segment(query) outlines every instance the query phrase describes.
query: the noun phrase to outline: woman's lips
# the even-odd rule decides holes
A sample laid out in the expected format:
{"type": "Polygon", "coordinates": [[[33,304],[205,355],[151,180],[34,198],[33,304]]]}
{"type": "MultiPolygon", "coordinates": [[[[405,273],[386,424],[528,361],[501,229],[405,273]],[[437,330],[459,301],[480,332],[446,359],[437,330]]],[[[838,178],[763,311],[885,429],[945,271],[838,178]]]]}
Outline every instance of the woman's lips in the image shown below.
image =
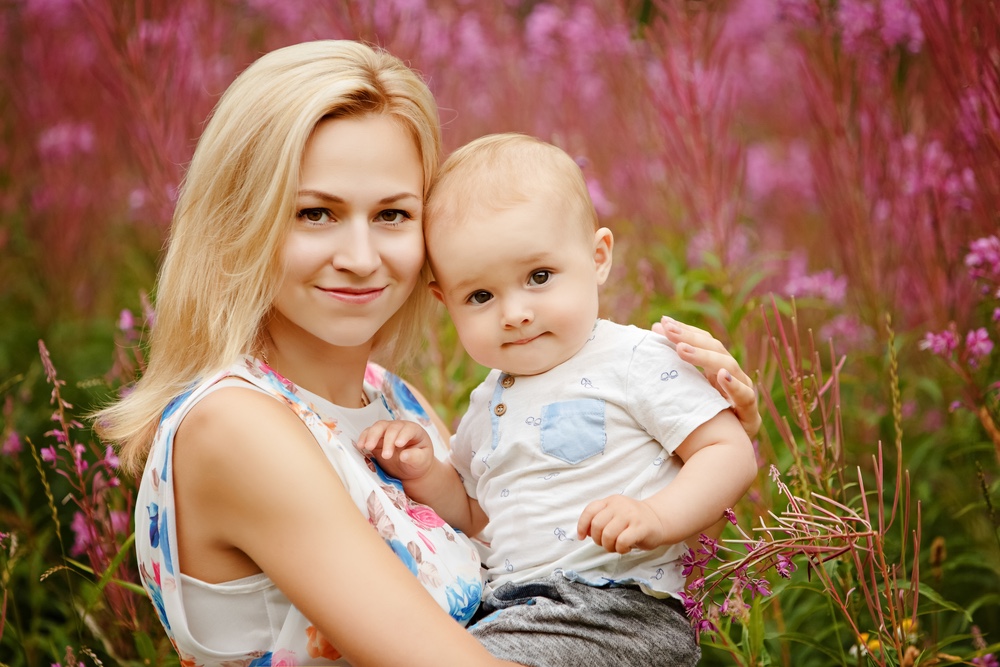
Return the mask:
{"type": "Polygon", "coordinates": [[[333,298],[346,303],[355,304],[364,304],[369,303],[377,299],[383,292],[385,288],[336,288],[332,289],[320,288],[324,293],[333,298]]]}

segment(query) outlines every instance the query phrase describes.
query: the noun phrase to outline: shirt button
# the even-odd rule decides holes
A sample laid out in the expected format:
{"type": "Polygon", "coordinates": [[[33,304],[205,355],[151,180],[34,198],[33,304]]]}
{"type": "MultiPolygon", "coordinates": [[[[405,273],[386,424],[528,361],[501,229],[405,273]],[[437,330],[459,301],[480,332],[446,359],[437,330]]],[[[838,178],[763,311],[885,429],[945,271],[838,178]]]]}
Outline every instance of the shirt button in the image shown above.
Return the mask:
{"type": "Polygon", "coordinates": [[[499,403],[494,407],[494,412],[497,416],[501,416],[505,414],[507,408],[504,403],[499,403]]]}
{"type": "Polygon", "coordinates": [[[513,376],[507,375],[502,380],[500,385],[504,388],[510,388],[514,384],[515,380],[513,376]]]}

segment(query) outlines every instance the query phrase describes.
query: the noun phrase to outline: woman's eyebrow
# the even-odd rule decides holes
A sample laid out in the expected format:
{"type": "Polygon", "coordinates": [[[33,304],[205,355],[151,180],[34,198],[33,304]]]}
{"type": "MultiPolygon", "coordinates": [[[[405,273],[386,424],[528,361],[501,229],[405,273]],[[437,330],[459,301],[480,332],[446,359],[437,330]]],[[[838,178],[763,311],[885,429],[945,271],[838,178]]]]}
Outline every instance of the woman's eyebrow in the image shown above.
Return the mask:
{"type": "MultiPolygon", "coordinates": [[[[321,191],[308,189],[310,190],[301,190],[297,193],[299,197],[312,197],[323,201],[327,201],[337,203],[346,203],[342,197],[321,191]]],[[[407,192],[402,192],[384,197],[377,202],[380,204],[391,204],[406,199],[414,199],[419,200],[422,198],[415,194],[407,192]]]]}

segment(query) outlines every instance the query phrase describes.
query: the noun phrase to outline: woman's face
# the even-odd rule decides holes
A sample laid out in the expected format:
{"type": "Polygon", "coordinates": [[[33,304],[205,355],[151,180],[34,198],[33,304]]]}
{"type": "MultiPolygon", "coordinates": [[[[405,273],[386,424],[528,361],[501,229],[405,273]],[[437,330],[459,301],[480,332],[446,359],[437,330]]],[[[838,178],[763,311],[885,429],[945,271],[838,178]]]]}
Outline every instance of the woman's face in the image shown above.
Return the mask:
{"type": "Polygon", "coordinates": [[[398,122],[384,115],[326,120],[316,126],[303,154],[295,217],[283,251],[285,271],[268,328],[277,346],[302,345],[321,353],[325,347],[370,349],[373,337],[407,299],[416,285],[424,259],[422,227],[423,179],[422,162],[414,140],[398,122]]]}

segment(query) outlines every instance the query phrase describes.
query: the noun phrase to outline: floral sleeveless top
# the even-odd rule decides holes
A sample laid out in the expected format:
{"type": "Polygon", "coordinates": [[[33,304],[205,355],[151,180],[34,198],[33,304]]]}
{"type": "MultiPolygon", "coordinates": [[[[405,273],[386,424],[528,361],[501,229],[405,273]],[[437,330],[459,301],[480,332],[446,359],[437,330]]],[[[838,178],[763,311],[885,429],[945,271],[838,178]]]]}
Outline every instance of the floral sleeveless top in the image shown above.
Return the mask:
{"type": "MultiPolygon", "coordinates": [[[[174,399],[165,409],[145,467],[136,502],[136,549],[142,582],[184,667],[263,667],[283,665],[349,665],[336,650],[263,573],[234,582],[207,584],[181,574],[178,560],[171,455],[174,433],[187,412],[218,383],[229,378],[239,378],[288,405],[310,430],[360,510],[372,526],[438,602],[458,623],[467,624],[478,605],[482,591],[480,560],[473,543],[446,524],[431,508],[408,500],[399,481],[385,474],[375,463],[357,451],[338,426],[337,407],[295,386],[257,359],[246,356],[231,367],[206,380],[174,399]],[[212,621],[222,618],[226,621],[220,626],[212,621]],[[197,609],[203,602],[213,606],[197,609]],[[232,628],[240,628],[235,638],[232,628]]],[[[398,377],[371,363],[365,377],[365,392],[385,418],[409,419],[423,424],[435,439],[436,451],[443,454],[444,447],[422,406],[398,377]]]]}

